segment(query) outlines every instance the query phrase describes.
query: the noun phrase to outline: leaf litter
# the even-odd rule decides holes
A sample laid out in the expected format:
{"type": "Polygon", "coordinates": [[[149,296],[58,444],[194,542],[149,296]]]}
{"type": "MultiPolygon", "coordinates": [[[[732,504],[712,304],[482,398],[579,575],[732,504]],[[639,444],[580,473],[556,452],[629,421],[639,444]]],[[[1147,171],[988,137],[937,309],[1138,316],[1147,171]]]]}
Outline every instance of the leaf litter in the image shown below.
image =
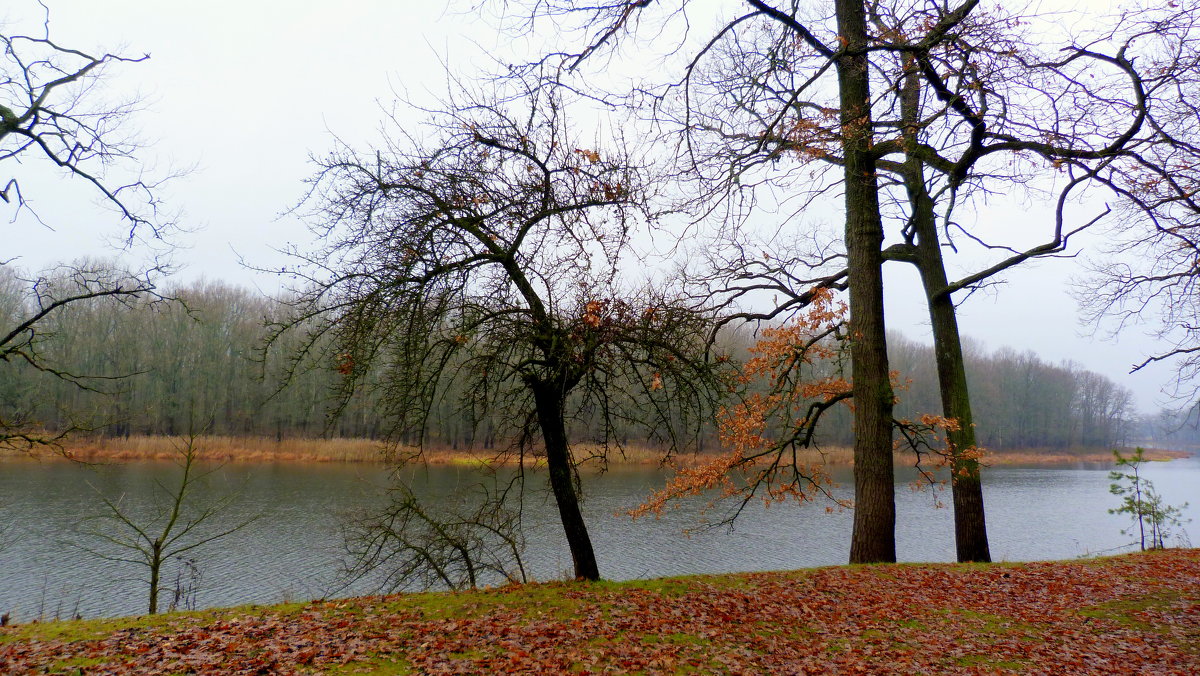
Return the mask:
{"type": "Polygon", "coordinates": [[[127,674],[396,674],[570,673],[889,674],[949,673],[1200,674],[1200,550],[1170,550],[1090,560],[986,565],[931,564],[873,565],[613,583],[545,583],[471,592],[367,597],[276,607],[255,607],[124,620],[33,624],[0,629],[0,673],[127,674]]]}

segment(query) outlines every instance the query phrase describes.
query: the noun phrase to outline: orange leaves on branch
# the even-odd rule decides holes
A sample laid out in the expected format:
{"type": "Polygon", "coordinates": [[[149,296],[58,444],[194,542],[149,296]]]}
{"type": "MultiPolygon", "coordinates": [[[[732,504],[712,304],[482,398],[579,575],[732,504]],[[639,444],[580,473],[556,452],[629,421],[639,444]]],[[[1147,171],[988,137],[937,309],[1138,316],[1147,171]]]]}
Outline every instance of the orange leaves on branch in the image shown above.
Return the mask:
{"type": "Polygon", "coordinates": [[[961,427],[958,419],[931,414],[922,414],[920,417],[921,424],[933,429],[940,428],[948,432],[958,431],[961,427]]]}
{"type": "Polygon", "coordinates": [[[751,357],[743,368],[742,381],[747,384],[765,377],[773,387],[783,375],[802,364],[810,365],[836,356],[837,349],[819,340],[822,335],[830,333],[834,327],[841,322],[847,310],[845,303],[834,303],[832,290],[827,289],[817,289],[807,312],[797,317],[784,326],[764,329],[760,340],[750,349],[751,357]]]}
{"type": "Polygon", "coordinates": [[[620,182],[614,183],[610,183],[606,181],[594,181],[590,187],[593,194],[602,195],[605,200],[610,201],[616,201],[626,196],[628,192],[624,185],[620,182]]]}
{"type": "Polygon", "coordinates": [[[642,504],[628,512],[631,517],[636,518],[652,513],[658,516],[664,510],[667,502],[684,497],[698,495],[715,488],[724,488],[722,495],[731,494],[739,488],[730,478],[735,469],[742,466],[744,459],[738,451],[732,451],[715,457],[711,460],[698,466],[680,468],[663,489],[655,492],[642,504]]]}
{"type": "Polygon", "coordinates": [[[786,143],[786,148],[794,152],[803,161],[820,160],[831,156],[841,142],[837,117],[821,112],[820,117],[824,119],[820,121],[798,117],[789,121],[781,131],[782,138],[786,143]]]}
{"type": "Polygon", "coordinates": [[[986,449],[974,445],[962,449],[952,448],[952,455],[951,462],[952,470],[955,476],[961,478],[966,478],[971,476],[974,471],[973,465],[982,461],[987,455],[986,449]]]}
{"type": "Polygon", "coordinates": [[[822,411],[847,397],[852,385],[838,373],[817,374],[813,371],[838,355],[838,348],[829,342],[846,314],[845,304],[835,302],[832,289],[815,289],[808,310],[783,326],[765,329],[738,377],[742,385],[753,389],[740,402],[717,413],[719,440],[728,451],[700,465],[680,469],[667,485],[630,513],[634,517],[651,513],[660,514],[668,501],[719,490],[718,498],[760,495],[766,503],[787,499],[806,502],[817,498],[832,482],[819,463],[802,461],[795,453],[796,448],[808,446],[812,438],[812,429],[822,411]]]}
{"type": "Polygon", "coordinates": [[[722,440],[732,447],[741,449],[746,453],[766,447],[770,442],[762,435],[770,418],[783,418],[777,421],[786,429],[799,429],[813,421],[804,420],[805,411],[812,402],[830,402],[843,397],[851,390],[851,383],[836,372],[824,375],[811,374],[812,367],[835,358],[839,350],[827,339],[841,323],[847,311],[846,304],[834,301],[833,290],[821,288],[815,290],[808,310],[783,326],[765,329],[759,342],[750,349],[751,357],[744,366],[740,379],[744,385],[766,383],[770,395],[750,395],[743,405],[722,414],[720,421],[722,440]]]}
{"type": "Polygon", "coordinates": [[[946,435],[961,428],[956,419],[932,414],[921,414],[917,420],[902,419],[896,420],[896,426],[901,434],[901,438],[896,440],[894,444],[897,450],[906,444],[918,452],[931,451],[941,455],[948,456],[949,445],[946,435]]]}
{"type": "Polygon", "coordinates": [[[952,434],[961,429],[961,424],[957,419],[931,414],[923,414],[915,421],[904,419],[896,421],[896,426],[902,437],[896,441],[896,448],[906,445],[917,454],[918,467],[924,478],[933,481],[933,472],[944,467],[950,467],[953,478],[963,478],[969,476],[977,465],[986,455],[986,450],[976,445],[959,448],[954,445],[951,439],[952,434]],[[932,468],[921,468],[921,458],[926,455],[932,455],[937,459],[932,468]]]}
{"type": "Polygon", "coordinates": [[[718,413],[718,425],[719,438],[723,446],[730,448],[739,455],[756,452],[768,445],[770,440],[764,435],[769,413],[777,406],[779,399],[778,395],[751,394],[742,402],[730,408],[722,407],[718,413]]]}
{"type": "Polygon", "coordinates": [[[613,201],[623,197],[628,193],[624,186],[620,183],[611,184],[607,182],[603,182],[601,186],[603,194],[606,200],[613,201]]]}
{"type": "Polygon", "coordinates": [[[578,149],[578,148],[573,151],[582,156],[592,164],[599,163],[601,159],[600,155],[597,151],[588,149],[578,149]]]}
{"type": "Polygon", "coordinates": [[[355,362],[351,353],[347,352],[344,352],[337,355],[335,367],[336,371],[341,375],[350,375],[353,371],[355,362]]]}
{"type": "Polygon", "coordinates": [[[850,381],[837,376],[828,376],[813,381],[801,384],[797,391],[800,399],[810,401],[814,400],[831,401],[836,398],[846,395],[851,392],[852,388],[850,381]]]}
{"type": "Polygon", "coordinates": [[[621,298],[603,298],[588,300],[583,306],[579,320],[581,325],[576,334],[626,328],[638,325],[652,325],[662,319],[663,313],[660,309],[652,306],[639,309],[621,298]]]}
{"type": "Polygon", "coordinates": [[[608,301],[604,300],[593,300],[586,303],[582,320],[585,325],[594,329],[599,327],[603,320],[603,315],[607,309],[608,301]]]}

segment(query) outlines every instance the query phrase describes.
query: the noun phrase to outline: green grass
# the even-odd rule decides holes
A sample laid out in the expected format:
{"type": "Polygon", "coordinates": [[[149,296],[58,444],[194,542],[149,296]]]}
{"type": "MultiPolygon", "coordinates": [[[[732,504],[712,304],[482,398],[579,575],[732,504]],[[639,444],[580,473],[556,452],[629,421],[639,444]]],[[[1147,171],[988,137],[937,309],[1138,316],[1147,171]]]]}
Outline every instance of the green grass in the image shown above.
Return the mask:
{"type": "Polygon", "coordinates": [[[1095,605],[1080,611],[1080,615],[1085,617],[1109,620],[1130,628],[1159,633],[1168,633],[1168,628],[1158,627],[1147,621],[1142,613],[1155,610],[1166,610],[1180,602],[1182,597],[1178,591],[1166,590],[1135,599],[1111,601],[1095,605]]]}

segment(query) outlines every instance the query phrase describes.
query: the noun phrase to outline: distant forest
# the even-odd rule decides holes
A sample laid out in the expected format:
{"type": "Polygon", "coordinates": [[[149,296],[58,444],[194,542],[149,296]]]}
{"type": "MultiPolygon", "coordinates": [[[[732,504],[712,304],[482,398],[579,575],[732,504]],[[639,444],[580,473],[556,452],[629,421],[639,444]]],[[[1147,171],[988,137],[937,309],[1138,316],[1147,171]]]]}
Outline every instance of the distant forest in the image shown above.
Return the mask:
{"type": "MultiPolygon", "coordinates": [[[[254,292],[217,283],[200,282],[176,289],[167,294],[181,302],[136,301],[125,304],[104,298],[72,303],[51,314],[40,327],[36,347],[47,365],[70,376],[67,381],[20,362],[0,371],[0,419],[35,421],[49,429],[88,428],[104,436],[177,435],[202,426],[209,434],[286,438],[330,436],[381,439],[387,436],[390,421],[380,416],[379,389],[369,388],[337,407],[338,363],[305,362],[286,383],[283,376],[298,345],[281,345],[264,355],[265,320],[280,313],[279,303],[254,292]]],[[[1144,429],[1133,411],[1131,391],[1074,363],[1049,364],[1033,353],[1001,349],[992,353],[976,347],[966,356],[980,444],[988,450],[1124,446],[1144,429]]],[[[898,418],[940,411],[932,348],[894,334],[888,347],[893,367],[909,385],[898,390],[898,418]]],[[[456,392],[445,392],[429,418],[426,441],[433,447],[492,447],[505,441],[494,437],[495,421],[460,409],[456,392]]],[[[11,274],[0,280],[0,312],[13,318],[28,312],[29,289],[11,274]]],[[[824,421],[821,442],[832,445],[851,445],[850,413],[844,408],[824,421]]],[[[747,331],[725,337],[728,351],[742,355],[755,338],[747,331]]],[[[587,441],[594,425],[584,418],[571,421],[576,440],[587,441]]],[[[716,449],[715,433],[711,429],[703,438],[700,451],[716,449]]],[[[635,444],[642,442],[632,432],[620,441],[635,444]]]]}

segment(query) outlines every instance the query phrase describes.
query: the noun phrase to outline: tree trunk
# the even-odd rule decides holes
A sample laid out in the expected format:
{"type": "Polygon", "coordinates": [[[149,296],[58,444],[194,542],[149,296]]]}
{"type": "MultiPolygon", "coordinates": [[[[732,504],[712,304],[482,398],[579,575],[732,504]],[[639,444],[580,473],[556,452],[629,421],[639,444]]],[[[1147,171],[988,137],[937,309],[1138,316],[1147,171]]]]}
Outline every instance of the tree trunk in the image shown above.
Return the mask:
{"type": "Polygon", "coordinates": [[[893,393],[889,377],[883,302],[881,245],[883,240],[872,139],[868,61],[863,51],[867,42],[863,0],[836,0],[838,34],[849,50],[861,53],[841,56],[837,61],[844,153],[845,202],[846,206],[845,241],[847,252],[855,437],[854,445],[855,503],[850,563],[895,562],[895,511],[892,436],[893,393]]]}
{"type": "Polygon", "coordinates": [[[951,454],[951,481],[953,498],[957,557],[960,562],[987,562],[991,560],[986,531],[979,461],[969,454],[975,449],[976,441],[964,361],[953,301],[947,293],[936,297],[936,289],[945,289],[945,275],[939,255],[936,263],[925,263],[921,270],[928,297],[940,391],[944,417],[956,420],[960,428],[947,432],[947,440],[951,454]]]}
{"type": "Polygon", "coordinates": [[[162,561],[162,545],[155,541],[151,546],[150,576],[149,593],[148,613],[152,615],[157,613],[160,581],[160,576],[162,561]]]}
{"type": "Polygon", "coordinates": [[[573,471],[564,420],[562,388],[538,384],[533,387],[538,418],[544,441],[550,482],[573,561],[575,579],[599,580],[598,568],[592,544],[579,505],[579,499],[573,478],[573,471]]]}
{"type": "Polygon", "coordinates": [[[947,441],[951,455],[951,481],[954,511],[957,558],[959,562],[990,562],[979,463],[971,454],[977,445],[965,365],[955,307],[951,295],[944,292],[948,284],[937,228],[934,204],[926,185],[923,164],[914,154],[920,117],[920,81],[910,61],[902,95],[902,115],[906,124],[905,135],[910,147],[902,170],[911,211],[911,226],[916,236],[916,254],[914,262],[921,276],[931,322],[943,417],[957,421],[958,429],[947,432],[947,441]]]}
{"type": "Polygon", "coordinates": [[[937,261],[924,264],[921,271],[927,292],[944,417],[956,420],[960,427],[947,433],[947,440],[951,454],[951,481],[953,498],[957,557],[960,562],[990,562],[990,553],[987,539],[979,461],[970,455],[976,445],[975,433],[964,361],[954,305],[949,294],[936,295],[936,289],[945,289],[945,274],[939,252],[937,261]]]}

